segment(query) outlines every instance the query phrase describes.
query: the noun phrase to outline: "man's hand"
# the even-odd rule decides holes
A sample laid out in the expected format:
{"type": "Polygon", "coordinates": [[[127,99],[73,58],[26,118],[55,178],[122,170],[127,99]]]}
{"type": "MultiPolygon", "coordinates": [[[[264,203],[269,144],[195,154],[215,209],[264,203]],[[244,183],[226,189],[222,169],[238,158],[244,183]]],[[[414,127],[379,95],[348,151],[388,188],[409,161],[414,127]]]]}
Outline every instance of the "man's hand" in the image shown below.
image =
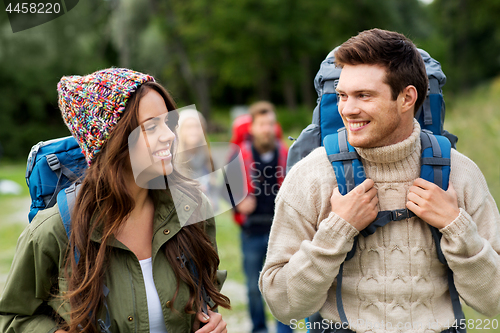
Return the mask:
{"type": "Polygon", "coordinates": [[[196,314],[195,320],[193,326],[193,330],[196,330],[195,333],[207,333],[211,332],[218,333],[227,333],[226,322],[222,319],[222,315],[214,312],[209,309],[208,312],[208,316],[201,311],[196,314]],[[200,323],[206,323],[202,328],[198,329],[200,327],[200,323]]]}
{"type": "Polygon", "coordinates": [[[450,181],[447,191],[442,190],[440,187],[432,183],[421,178],[417,178],[414,182],[413,186],[409,188],[408,199],[406,207],[427,223],[439,229],[444,228],[456,219],[460,212],[458,202],[457,195],[450,181]]]}
{"type": "Polygon", "coordinates": [[[376,219],[378,211],[377,203],[378,203],[377,191],[374,186],[374,182],[370,179],[367,179],[344,196],[340,194],[337,186],[334,190],[330,200],[331,201],[332,211],[348,222],[359,231],[363,230],[372,222],[376,219]]]}
{"type": "Polygon", "coordinates": [[[246,198],[237,205],[236,206],[237,211],[245,215],[249,215],[255,211],[257,202],[256,203],[256,198],[252,195],[248,195],[246,198]]]}

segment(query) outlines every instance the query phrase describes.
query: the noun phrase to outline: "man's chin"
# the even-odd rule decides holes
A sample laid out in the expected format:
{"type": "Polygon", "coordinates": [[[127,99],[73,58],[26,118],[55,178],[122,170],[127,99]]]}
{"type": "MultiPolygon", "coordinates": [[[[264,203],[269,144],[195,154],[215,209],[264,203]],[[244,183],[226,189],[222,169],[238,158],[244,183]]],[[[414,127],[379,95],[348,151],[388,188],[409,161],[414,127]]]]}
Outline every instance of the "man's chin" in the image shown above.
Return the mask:
{"type": "Polygon", "coordinates": [[[275,148],[275,144],[274,141],[270,141],[272,142],[260,142],[258,145],[258,146],[261,150],[268,151],[272,150],[275,148]]]}

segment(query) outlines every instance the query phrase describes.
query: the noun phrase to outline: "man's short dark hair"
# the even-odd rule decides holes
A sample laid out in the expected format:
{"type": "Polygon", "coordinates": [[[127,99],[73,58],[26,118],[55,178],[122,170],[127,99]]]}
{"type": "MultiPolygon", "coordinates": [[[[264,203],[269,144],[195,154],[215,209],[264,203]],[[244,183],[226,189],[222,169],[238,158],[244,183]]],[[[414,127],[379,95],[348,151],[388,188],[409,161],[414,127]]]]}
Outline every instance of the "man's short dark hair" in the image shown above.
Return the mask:
{"type": "Polygon", "coordinates": [[[400,33],[378,29],[371,29],[360,33],[356,36],[352,37],[340,46],[335,53],[336,65],[342,67],[345,65],[357,65],[361,64],[376,65],[383,66],[386,70],[385,82],[390,86],[393,99],[396,100],[398,95],[409,85],[415,86],[418,94],[414,112],[416,113],[424,101],[427,94],[428,84],[428,80],[423,60],[421,56],[413,42],[400,33]]]}
{"type": "Polygon", "coordinates": [[[252,123],[255,119],[255,118],[259,115],[270,113],[275,113],[275,108],[273,104],[267,101],[260,101],[253,103],[249,108],[249,114],[250,114],[252,118],[252,123]]]}

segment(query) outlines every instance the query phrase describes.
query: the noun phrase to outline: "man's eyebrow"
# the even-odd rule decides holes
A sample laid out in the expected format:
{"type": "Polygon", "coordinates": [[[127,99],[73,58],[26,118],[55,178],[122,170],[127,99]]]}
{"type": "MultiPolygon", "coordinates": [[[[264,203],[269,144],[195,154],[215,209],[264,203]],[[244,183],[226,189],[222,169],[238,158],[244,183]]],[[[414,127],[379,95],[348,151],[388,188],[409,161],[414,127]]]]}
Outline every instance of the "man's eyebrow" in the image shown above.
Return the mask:
{"type": "MultiPolygon", "coordinates": [[[[353,94],[368,93],[374,95],[379,93],[375,90],[367,89],[361,89],[353,92],[353,94]]],[[[346,92],[341,89],[336,88],[336,92],[340,93],[340,92],[344,93],[346,92]]]]}

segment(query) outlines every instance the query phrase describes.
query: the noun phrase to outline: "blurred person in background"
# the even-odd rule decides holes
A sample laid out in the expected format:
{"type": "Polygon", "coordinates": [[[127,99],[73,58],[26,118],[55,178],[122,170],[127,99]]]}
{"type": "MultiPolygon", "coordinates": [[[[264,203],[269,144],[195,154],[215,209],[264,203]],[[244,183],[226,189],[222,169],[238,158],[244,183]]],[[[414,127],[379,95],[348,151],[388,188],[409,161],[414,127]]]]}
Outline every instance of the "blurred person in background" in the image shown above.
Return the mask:
{"type": "Polygon", "coordinates": [[[217,211],[218,205],[218,198],[219,184],[222,180],[217,180],[217,173],[214,172],[214,166],[210,152],[206,135],[207,127],[206,121],[202,114],[194,109],[186,109],[179,112],[179,116],[176,164],[180,173],[185,177],[196,180],[200,183],[200,188],[211,201],[214,211],[217,211]]]}
{"type": "MultiPolygon", "coordinates": [[[[235,220],[241,227],[241,238],[244,270],[247,281],[249,310],[253,326],[252,333],[268,332],[266,323],[264,303],[258,285],[259,275],[265,259],[270,231],[274,213],[274,201],[285,175],[287,155],[287,147],[277,136],[281,131],[276,119],[274,105],[266,101],[259,101],[250,106],[249,111],[251,118],[248,138],[239,143],[244,163],[244,176],[247,180],[248,196],[236,206],[234,213],[235,220]]],[[[293,331],[289,327],[277,321],[277,333],[293,331]]]]}

